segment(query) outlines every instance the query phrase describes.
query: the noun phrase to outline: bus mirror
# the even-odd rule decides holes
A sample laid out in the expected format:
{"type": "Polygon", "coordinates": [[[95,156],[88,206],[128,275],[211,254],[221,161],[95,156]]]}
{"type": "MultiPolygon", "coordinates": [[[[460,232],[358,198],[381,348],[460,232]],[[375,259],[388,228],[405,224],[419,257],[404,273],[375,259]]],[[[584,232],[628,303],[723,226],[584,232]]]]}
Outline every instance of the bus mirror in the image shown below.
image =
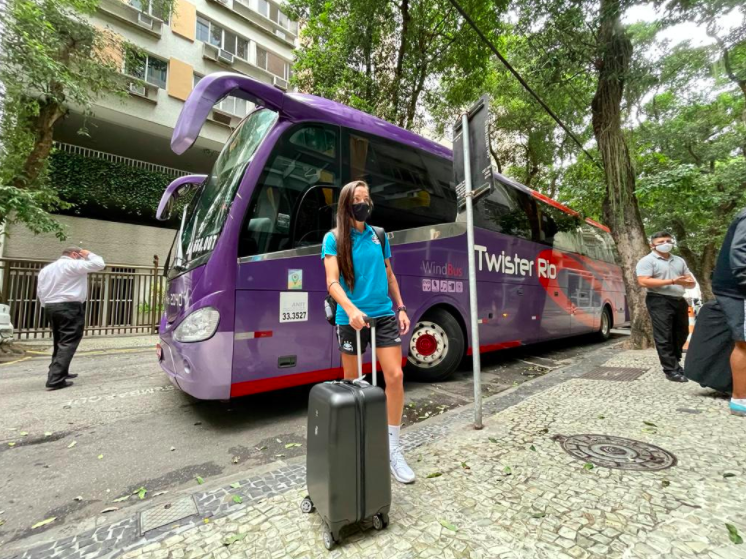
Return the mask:
{"type": "Polygon", "coordinates": [[[182,197],[192,190],[196,186],[201,185],[207,177],[206,175],[188,175],[176,179],[169,184],[161,198],[156,214],[156,219],[162,221],[167,221],[171,216],[171,212],[175,202],[178,198],[182,197]]]}

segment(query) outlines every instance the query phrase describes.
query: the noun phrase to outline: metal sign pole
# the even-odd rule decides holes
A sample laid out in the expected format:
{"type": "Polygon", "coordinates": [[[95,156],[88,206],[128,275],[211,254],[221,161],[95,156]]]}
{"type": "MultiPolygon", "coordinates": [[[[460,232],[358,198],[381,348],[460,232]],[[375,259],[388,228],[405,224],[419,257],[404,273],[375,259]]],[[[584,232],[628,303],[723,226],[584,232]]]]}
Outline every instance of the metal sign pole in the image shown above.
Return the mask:
{"type": "Polygon", "coordinates": [[[477,299],[477,289],[474,241],[474,230],[470,149],[469,122],[468,114],[463,114],[462,119],[462,130],[465,184],[465,200],[467,228],[468,272],[471,328],[472,340],[473,373],[474,387],[474,429],[483,429],[482,418],[481,367],[479,333],[479,325],[477,299]]]}

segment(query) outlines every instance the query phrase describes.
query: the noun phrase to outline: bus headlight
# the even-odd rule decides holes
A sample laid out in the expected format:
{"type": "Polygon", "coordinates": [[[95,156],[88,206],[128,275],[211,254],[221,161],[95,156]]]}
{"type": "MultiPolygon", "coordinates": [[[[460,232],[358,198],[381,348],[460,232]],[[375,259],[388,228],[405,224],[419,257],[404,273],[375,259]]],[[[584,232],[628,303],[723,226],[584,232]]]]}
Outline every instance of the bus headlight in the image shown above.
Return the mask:
{"type": "Polygon", "coordinates": [[[196,342],[203,341],[213,336],[218,326],[220,315],[217,309],[210,307],[205,307],[192,313],[184,319],[174,332],[174,337],[177,342],[196,342]]]}

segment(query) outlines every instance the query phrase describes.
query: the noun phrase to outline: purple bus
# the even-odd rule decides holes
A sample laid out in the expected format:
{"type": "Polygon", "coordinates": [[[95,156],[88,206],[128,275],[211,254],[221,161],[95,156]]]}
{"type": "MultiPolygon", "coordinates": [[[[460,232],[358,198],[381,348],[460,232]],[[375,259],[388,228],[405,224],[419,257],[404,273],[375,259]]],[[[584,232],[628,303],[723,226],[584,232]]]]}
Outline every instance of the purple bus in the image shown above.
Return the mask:
{"type": "MultiPolygon", "coordinates": [[[[414,326],[403,342],[407,378],[436,382],[447,378],[471,351],[468,312],[467,247],[464,212],[460,210],[452,177],[452,152],[443,146],[347,106],[311,95],[288,93],[238,74],[220,73],[204,77],[191,93],[179,118],[170,145],[180,155],[192,145],[214,105],[228,94],[252,101],[257,107],[236,127],[208,176],[182,177],[168,186],[157,212],[160,220],[173,210],[175,200],[191,190],[167,264],[168,283],[165,312],[160,325],[159,362],[174,386],[199,399],[224,399],[344,377],[333,329],[326,321],[322,303],[327,293],[319,246],[325,233],[333,227],[340,187],[355,178],[367,181],[375,206],[370,222],[387,230],[392,250],[392,262],[414,326]]],[[[481,352],[594,332],[605,338],[613,325],[627,321],[625,293],[613,243],[606,228],[499,174],[494,187],[475,201],[475,234],[481,352]]]]}

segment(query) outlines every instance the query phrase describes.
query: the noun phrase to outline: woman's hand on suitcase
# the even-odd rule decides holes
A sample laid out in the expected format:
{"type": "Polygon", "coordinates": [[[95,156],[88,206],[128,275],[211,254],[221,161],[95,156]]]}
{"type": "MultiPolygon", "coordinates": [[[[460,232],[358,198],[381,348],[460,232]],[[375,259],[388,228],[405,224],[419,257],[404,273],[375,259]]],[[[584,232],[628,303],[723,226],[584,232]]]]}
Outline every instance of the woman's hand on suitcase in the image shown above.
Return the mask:
{"type": "Polygon", "coordinates": [[[355,309],[349,316],[350,325],[356,330],[361,330],[365,327],[368,326],[365,321],[365,316],[359,309],[355,309]]]}

